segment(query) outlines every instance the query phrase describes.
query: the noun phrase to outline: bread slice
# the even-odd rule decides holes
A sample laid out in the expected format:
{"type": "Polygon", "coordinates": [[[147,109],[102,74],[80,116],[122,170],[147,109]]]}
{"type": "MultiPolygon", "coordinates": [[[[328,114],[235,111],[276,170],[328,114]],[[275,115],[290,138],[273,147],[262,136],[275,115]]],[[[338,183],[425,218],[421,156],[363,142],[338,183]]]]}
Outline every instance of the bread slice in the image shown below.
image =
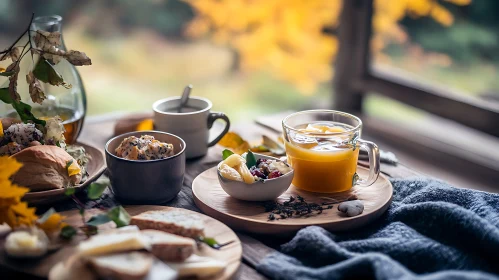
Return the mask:
{"type": "Polygon", "coordinates": [[[49,280],[71,280],[75,279],[84,280],[96,280],[99,278],[94,273],[87,265],[86,260],[75,254],[71,256],[67,259],[60,262],[55,265],[50,269],[48,277],[49,280]]]}
{"type": "Polygon", "coordinates": [[[63,149],[56,146],[46,145],[28,147],[12,156],[14,158],[23,165],[21,169],[11,177],[12,182],[21,186],[27,187],[32,191],[42,191],[54,189],[61,189],[69,185],[73,186],[79,183],[82,177],[81,172],[70,177],[66,166],[71,160],[75,166],[81,170],[75,159],[63,149]]]}
{"type": "Polygon", "coordinates": [[[130,224],[138,226],[141,230],[146,229],[153,229],[162,231],[173,234],[196,239],[201,236],[204,236],[204,224],[200,217],[194,213],[189,213],[184,211],[174,210],[154,210],[152,211],[147,211],[132,217],[130,224]]]}
{"type": "Polygon", "coordinates": [[[153,264],[154,258],[150,255],[145,253],[135,252],[128,253],[123,253],[119,254],[94,257],[89,258],[88,261],[89,265],[93,268],[100,278],[105,279],[135,280],[142,280],[147,276],[153,264]]]}
{"type": "Polygon", "coordinates": [[[180,236],[156,230],[142,230],[141,232],[145,239],[150,245],[150,252],[159,259],[164,261],[181,262],[183,261],[192,255],[195,249],[195,242],[193,239],[180,236]]]}

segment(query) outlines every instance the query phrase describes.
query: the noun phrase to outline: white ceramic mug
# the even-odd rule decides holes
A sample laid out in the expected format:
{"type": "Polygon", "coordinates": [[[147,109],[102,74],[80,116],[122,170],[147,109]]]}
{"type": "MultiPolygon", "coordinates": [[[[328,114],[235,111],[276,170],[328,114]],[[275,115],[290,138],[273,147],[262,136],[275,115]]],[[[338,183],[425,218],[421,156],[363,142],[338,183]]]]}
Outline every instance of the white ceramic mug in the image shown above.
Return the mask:
{"type": "Polygon", "coordinates": [[[223,113],[219,112],[211,112],[212,104],[208,99],[200,97],[190,97],[185,107],[179,114],[178,109],[180,102],[180,97],[172,97],[156,101],[153,105],[154,115],[154,126],[156,130],[170,133],[178,136],[186,142],[186,158],[194,158],[204,156],[207,152],[208,147],[214,146],[229,130],[230,126],[229,118],[223,113]],[[209,138],[209,131],[217,119],[225,120],[226,124],[221,134],[211,140],[209,138]]]}

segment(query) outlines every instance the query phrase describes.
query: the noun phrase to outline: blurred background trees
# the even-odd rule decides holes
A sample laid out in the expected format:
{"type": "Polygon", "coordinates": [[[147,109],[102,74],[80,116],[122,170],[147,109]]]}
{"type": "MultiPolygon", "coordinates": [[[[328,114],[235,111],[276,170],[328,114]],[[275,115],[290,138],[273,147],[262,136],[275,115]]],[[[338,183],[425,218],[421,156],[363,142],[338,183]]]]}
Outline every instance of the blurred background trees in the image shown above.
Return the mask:
{"type": "MultiPolygon", "coordinates": [[[[306,1],[296,0],[151,0],[144,1],[124,0],[45,0],[5,0],[0,3],[0,46],[8,46],[9,42],[20,33],[33,11],[38,15],[61,14],[65,19],[63,32],[68,47],[77,46],[92,58],[94,66],[80,69],[89,95],[90,114],[129,110],[149,110],[153,100],[179,94],[185,84],[191,83],[195,85],[194,93],[213,99],[216,109],[225,111],[235,120],[275,111],[326,106],[332,93],[332,65],[337,49],[335,32],[342,2],[329,0],[306,1]]],[[[467,0],[375,0],[373,52],[377,64],[397,67],[431,81],[460,89],[478,97],[499,96],[499,79],[496,78],[499,70],[499,20],[495,15],[499,8],[499,2],[492,0],[473,1],[467,0]]],[[[410,110],[386,100],[374,97],[368,101],[367,107],[372,113],[386,114],[400,109],[410,119],[410,110]]]]}

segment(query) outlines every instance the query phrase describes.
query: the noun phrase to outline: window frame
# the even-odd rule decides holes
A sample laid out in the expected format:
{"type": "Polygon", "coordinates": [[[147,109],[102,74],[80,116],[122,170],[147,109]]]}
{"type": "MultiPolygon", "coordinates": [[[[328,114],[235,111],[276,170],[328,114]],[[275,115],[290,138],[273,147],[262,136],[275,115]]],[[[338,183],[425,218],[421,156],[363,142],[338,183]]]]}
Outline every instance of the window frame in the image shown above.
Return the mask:
{"type": "Polygon", "coordinates": [[[499,104],[490,102],[460,94],[453,89],[437,86],[420,80],[402,71],[372,65],[370,49],[370,41],[372,33],[373,0],[344,0],[338,30],[339,50],[336,60],[334,86],[335,91],[334,100],[334,106],[340,110],[351,112],[362,112],[362,105],[364,96],[372,92],[394,99],[430,113],[459,123],[471,128],[479,130],[499,138],[499,104]]]}

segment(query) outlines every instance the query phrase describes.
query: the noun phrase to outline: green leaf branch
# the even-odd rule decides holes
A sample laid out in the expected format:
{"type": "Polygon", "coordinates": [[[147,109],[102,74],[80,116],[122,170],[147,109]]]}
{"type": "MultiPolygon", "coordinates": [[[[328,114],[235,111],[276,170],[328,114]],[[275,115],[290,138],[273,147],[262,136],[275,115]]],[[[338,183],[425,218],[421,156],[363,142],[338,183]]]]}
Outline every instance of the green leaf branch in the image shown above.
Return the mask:
{"type": "MultiPolygon", "coordinates": [[[[66,188],[65,194],[73,199],[78,206],[83,225],[79,228],[85,235],[90,236],[98,233],[98,226],[112,221],[117,227],[121,227],[129,225],[131,217],[127,211],[121,206],[117,206],[107,209],[102,207],[98,208],[103,211],[103,212],[93,216],[86,220],[85,216],[86,210],[86,206],[75,194],[75,188],[66,188]]],[[[101,179],[89,185],[87,192],[87,199],[91,200],[95,200],[101,197],[104,192],[108,187],[110,183],[108,179],[101,179]]],[[[69,239],[77,233],[76,229],[70,226],[67,226],[72,228],[62,229],[60,234],[61,238],[69,239]]],[[[71,163],[67,162],[69,166],[71,163]]]]}

